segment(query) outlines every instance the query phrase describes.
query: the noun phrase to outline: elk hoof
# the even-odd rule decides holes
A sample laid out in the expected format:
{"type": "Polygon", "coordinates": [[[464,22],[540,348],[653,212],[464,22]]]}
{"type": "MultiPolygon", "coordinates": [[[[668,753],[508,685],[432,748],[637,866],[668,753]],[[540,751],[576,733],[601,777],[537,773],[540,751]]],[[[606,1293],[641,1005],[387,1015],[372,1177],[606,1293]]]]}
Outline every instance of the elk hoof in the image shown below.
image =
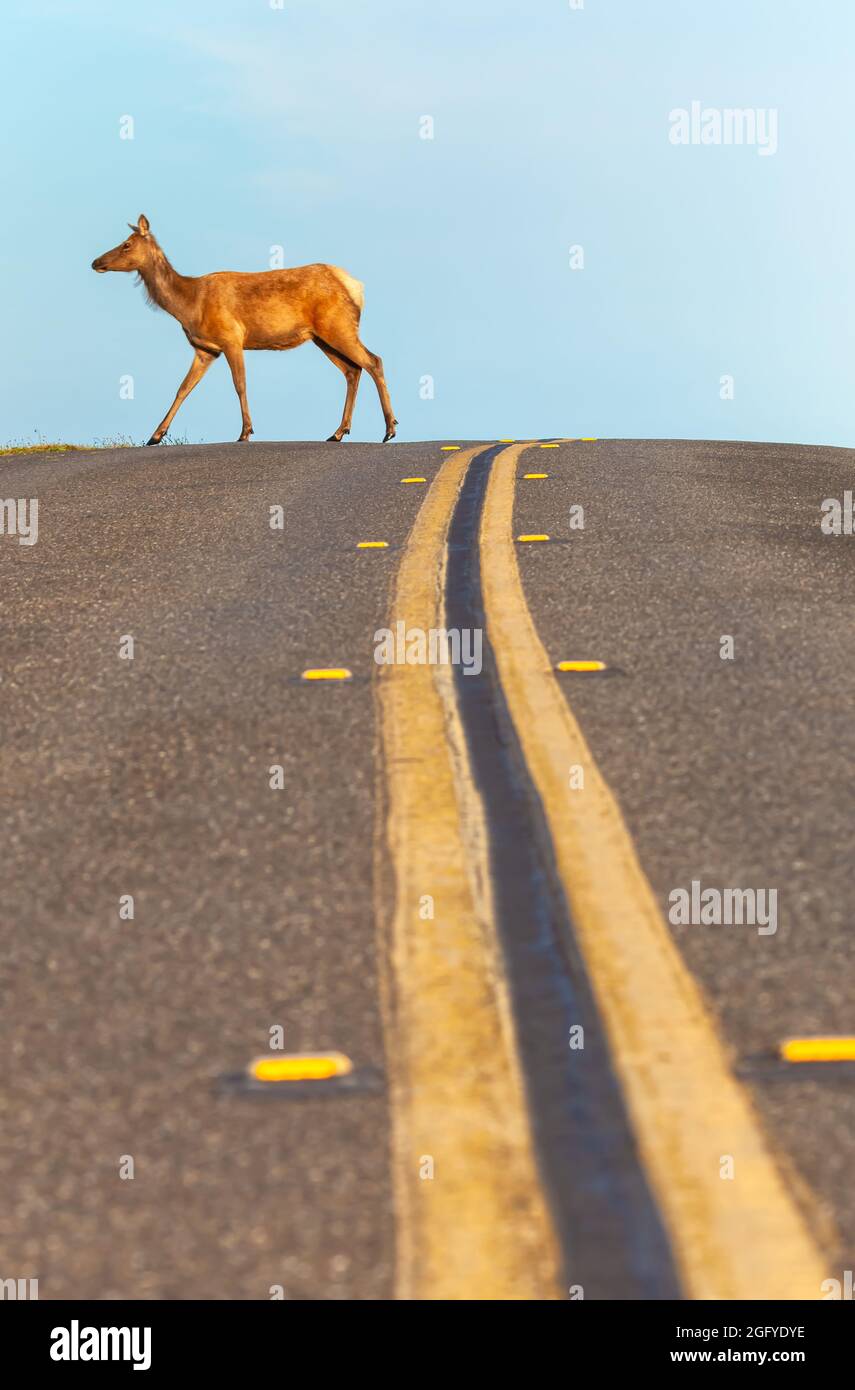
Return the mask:
{"type": "Polygon", "coordinates": [[[390,426],[385,435],[383,441],[385,443],[390,441],[394,438],[396,434],[395,425],[390,426]]]}
{"type": "Polygon", "coordinates": [[[342,442],[343,435],[347,435],[351,432],[347,429],[334,432],[331,436],[328,437],[326,442],[342,442]]]}
{"type": "Polygon", "coordinates": [[[248,442],[250,437],[254,432],[251,427],[247,432],[242,432],[239,437],[237,442],[248,442]]]}
{"type": "Polygon", "coordinates": [[[146,447],[158,445],[161,441],[164,435],[160,435],[154,434],[147,442],[146,447]]]}

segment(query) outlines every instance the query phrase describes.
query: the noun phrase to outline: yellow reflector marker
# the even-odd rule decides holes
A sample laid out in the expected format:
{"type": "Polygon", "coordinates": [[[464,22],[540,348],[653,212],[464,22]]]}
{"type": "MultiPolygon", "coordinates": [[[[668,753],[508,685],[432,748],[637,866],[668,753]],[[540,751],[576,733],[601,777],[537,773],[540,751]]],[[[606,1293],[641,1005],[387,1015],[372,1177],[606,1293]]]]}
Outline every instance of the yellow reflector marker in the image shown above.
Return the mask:
{"type": "Polygon", "coordinates": [[[816,1037],[788,1039],[780,1044],[779,1053],[783,1060],[792,1063],[850,1061],[855,1061],[855,1037],[816,1037]]]}
{"type": "Polygon", "coordinates": [[[345,680],[350,679],[352,675],[351,671],[345,668],[314,668],[306,670],[302,674],[302,680],[345,680]]]}
{"type": "Polygon", "coordinates": [[[597,437],[582,437],[580,442],[597,442],[597,437]]]}
{"type": "Polygon", "coordinates": [[[257,1058],[248,1067],[249,1074],[257,1081],[274,1083],[279,1082],[321,1080],[351,1073],[354,1068],[349,1058],[337,1051],[327,1054],[287,1054],[257,1058]]]}
{"type": "Polygon", "coordinates": [[[566,660],[558,663],[556,669],[563,672],[588,672],[601,671],[606,669],[606,665],[603,661],[589,660],[566,660]]]}
{"type": "Polygon", "coordinates": [[[529,479],[546,479],[549,475],[545,473],[528,473],[524,475],[523,474],[524,480],[529,479]]]}
{"type": "Polygon", "coordinates": [[[459,450],[460,446],[455,445],[451,446],[441,446],[442,451],[454,451],[459,450]]]}
{"type": "Polygon", "coordinates": [[[522,534],[517,537],[518,542],[536,542],[547,541],[551,538],[546,534],[522,534]]]}
{"type": "Polygon", "coordinates": [[[516,441],[513,439],[501,439],[497,442],[506,443],[512,443],[516,441]]]}
{"type": "Polygon", "coordinates": [[[539,446],[542,449],[552,449],[560,447],[558,443],[544,443],[539,446]]]}
{"type": "Polygon", "coordinates": [[[357,548],[363,549],[372,548],[384,548],[388,546],[388,541],[362,541],[357,544],[357,548]]]}
{"type": "Polygon", "coordinates": [[[406,477],[401,479],[401,482],[405,484],[417,484],[426,482],[426,478],[422,477],[406,477]]]}

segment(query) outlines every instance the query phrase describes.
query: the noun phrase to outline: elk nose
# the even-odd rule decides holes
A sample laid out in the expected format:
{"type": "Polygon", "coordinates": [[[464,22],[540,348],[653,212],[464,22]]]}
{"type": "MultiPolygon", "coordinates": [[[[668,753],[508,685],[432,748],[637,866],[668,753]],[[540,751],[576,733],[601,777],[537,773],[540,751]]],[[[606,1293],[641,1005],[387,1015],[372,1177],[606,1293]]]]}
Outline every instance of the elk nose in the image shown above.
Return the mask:
{"type": "Polygon", "coordinates": [[[103,269],[101,262],[101,258],[96,258],[91,264],[91,268],[96,271],[99,271],[103,269]]]}

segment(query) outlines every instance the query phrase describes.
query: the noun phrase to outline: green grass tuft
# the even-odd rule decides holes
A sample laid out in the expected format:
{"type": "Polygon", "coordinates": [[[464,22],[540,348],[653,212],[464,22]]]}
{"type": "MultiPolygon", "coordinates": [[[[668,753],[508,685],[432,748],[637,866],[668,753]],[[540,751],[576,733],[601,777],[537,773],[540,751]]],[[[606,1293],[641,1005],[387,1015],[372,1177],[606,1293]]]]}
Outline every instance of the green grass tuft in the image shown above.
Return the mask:
{"type": "Polygon", "coordinates": [[[65,443],[48,443],[37,445],[20,445],[15,443],[0,447],[0,455],[47,453],[57,453],[78,450],[81,446],[65,443]]]}
{"type": "MultiPolygon", "coordinates": [[[[56,453],[96,449],[135,448],[145,446],[146,440],[135,440],[129,436],[121,434],[117,435],[95,438],[91,444],[78,444],[48,441],[41,436],[38,431],[32,431],[38,442],[33,443],[23,439],[14,440],[0,446],[0,456],[25,454],[56,453]]],[[[192,442],[185,436],[167,437],[160,443],[162,448],[164,444],[171,445],[186,445],[192,442]]]]}

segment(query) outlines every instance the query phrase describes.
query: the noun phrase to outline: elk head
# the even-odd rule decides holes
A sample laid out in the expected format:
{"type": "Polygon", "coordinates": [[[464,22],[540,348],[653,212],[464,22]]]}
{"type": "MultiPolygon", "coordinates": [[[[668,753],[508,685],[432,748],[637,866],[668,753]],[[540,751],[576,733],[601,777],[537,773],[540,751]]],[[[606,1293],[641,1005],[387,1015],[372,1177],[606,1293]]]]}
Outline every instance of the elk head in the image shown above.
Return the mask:
{"type": "Polygon", "coordinates": [[[99,273],[110,271],[139,272],[149,263],[151,252],[155,244],[154,239],[150,233],[150,225],[145,215],[141,214],[137,224],[128,224],[131,229],[131,236],[124,242],[95,259],[92,263],[92,269],[99,273]]]}

